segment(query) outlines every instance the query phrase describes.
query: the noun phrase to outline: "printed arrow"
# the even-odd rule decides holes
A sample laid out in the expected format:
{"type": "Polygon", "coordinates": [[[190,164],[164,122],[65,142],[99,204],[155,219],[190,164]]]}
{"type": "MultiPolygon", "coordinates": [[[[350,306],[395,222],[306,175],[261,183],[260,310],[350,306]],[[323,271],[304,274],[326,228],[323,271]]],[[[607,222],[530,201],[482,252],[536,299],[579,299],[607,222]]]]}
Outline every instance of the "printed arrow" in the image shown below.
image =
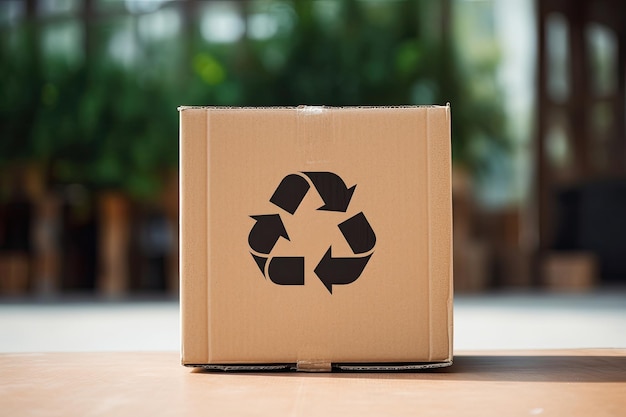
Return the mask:
{"type": "Polygon", "coordinates": [[[317,266],[314,271],[331,294],[333,285],[343,285],[352,283],[359,278],[370,258],[371,254],[364,257],[356,258],[332,258],[332,247],[331,245],[317,266]]]}
{"type": "Polygon", "coordinates": [[[362,211],[354,216],[338,225],[338,226],[354,253],[358,254],[367,252],[374,248],[376,241],[376,236],[365,216],[362,211]]]}
{"type": "Polygon", "coordinates": [[[310,186],[306,179],[296,174],[290,174],[283,178],[283,179],[270,199],[271,202],[286,211],[293,215],[302,201],[308,191],[310,186]]]}
{"type": "Polygon", "coordinates": [[[251,254],[252,256],[263,275],[265,278],[265,265],[267,261],[267,258],[257,256],[252,253],[251,254]]]}
{"type": "Polygon", "coordinates": [[[304,265],[305,259],[302,257],[275,257],[270,260],[268,268],[268,275],[271,281],[280,285],[304,285],[304,265]]]}
{"type": "Polygon", "coordinates": [[[277,213],[271,215],[263,215],[249,216],[257,221],[250,232],[248,240],[251,248],[255,251],[264,254],[269,254],[276,243],[281,236],[288,240],[290,239],[280,217],[277,213]]]}
{"type": "Polygon", "coordinates": [[[348,189],[342,179],[337,175],[331,172],[303,172],[312,182],[325,204],[317,210],[346,212],[355,189],[356,185],[348,189]]]}

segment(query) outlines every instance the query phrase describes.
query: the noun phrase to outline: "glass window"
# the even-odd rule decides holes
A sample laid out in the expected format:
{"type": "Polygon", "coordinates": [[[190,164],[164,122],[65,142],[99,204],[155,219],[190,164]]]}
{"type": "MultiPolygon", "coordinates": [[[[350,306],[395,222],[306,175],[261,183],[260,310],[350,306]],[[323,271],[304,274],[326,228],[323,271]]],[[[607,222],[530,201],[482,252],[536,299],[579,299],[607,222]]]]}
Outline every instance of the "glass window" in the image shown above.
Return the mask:
{"type": "Polygon", "coordinates": [[[549,14],[546,21],[546,52],[547,90],[550,97],[557,102],[562,102],[568,99],[570,92],[570,74],[568,69],[570,65],[569,48],[569,26],[567,20],[560,14],[549,14]]]}
{"type": "Polygon", "coordinates": [[[178,10],[171,8],[165,8],[151,13],[147,13],[138,17],[138,29],[140,37],[144,41],[160,41],[172,38],[178,34],[182,25],[182,19],[178,10]]]}
{"type": "Polygon", "coordinates": [[[229,2],[207,2],[202,9],[202,15],[200,23],[200,31],[205,41],[212,43],[231,43],[239,41],[246,31],[245,22],[240,9],[236,4],[229,2]]]}
{"type": "Polygon", "coordinates": [[[95,0],[95,7],[98,12],[111,12],[122,11],[126,10],[126,4],[125,0],[95,0]]]}
{"type": "Polygon", "coordinates": [[[70,20],[60,22],[47,24],[42,26],[41,39],[43,52],[47,58],[58,62],[62,62],[68,65],[76,65],[82,58],[83,49],[82,46],[82,30],[81,23],[77,20],[70,20]]]}
{"type": "Polygon", "coordinates": [[[550,118],[545,140],[545,150],[547,159],[551,166],[559,170],[564,170],[571,163],[572,157],[572,151],[570,141],[569,126],[564,113],[560,110],[554,112],[550,118]]]}
{"type": "Polygon", "coordinates": [[[0,1],[0,25],[9,25],[14,24],[18,21],[23,18],[25,12],[24,1],[20,0],[7,0],[3,1],[0,1]]]}
{"type": "Polygon", "coordinates": [[[39,6],[40,14],[43,16],[49,16],[66,14],[77,13],[79,4],[78,0],[40,0],[39,6]]]}
{"type": "Polygon", "coordinates": [[[126,67],[130,67],[134,65],[139,58],[140,50],[137,40],[136,32],[134,28],[135,23],[132,15],[127,17],[112,19],[101,25],[102,34],[106,40],[106,48],[109,55],[113,62],[126,67]]]}
{"type": "Polygon", "coordinates": [[[588,52],[591,78],[590,81],[592,92],[599,96],[607,95],[615,92],[617,85],[617,71],[618,67],[617,62],[617,35],[607,27],[597,24],[589,24],[586,29],[586,37],[588,48],[588,52]]]}

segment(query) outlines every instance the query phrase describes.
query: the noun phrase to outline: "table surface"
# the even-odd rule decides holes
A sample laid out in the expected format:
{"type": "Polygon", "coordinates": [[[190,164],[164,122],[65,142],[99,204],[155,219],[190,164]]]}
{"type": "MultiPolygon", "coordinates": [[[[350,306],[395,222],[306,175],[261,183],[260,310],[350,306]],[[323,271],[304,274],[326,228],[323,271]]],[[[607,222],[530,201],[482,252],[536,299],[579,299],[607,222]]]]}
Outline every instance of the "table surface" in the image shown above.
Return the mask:
{"type": "Polygon", "coordinates": [[[0,414],[4,416],[40,415],[77,416],[229,416],[267,415],[272,416],[392,416],[396,415],[487,416],[626,416],[626,349],[585,349],[579,350],[496,351],[460,352],[455,357],[455,364],[449,368],[424,372],[396,373],[336,373],[310,374],[290,372],[260,373],[237,373],[209,372],[182,367],[177,352],[124,353],[25,353],[0,355],[0,414]]]}

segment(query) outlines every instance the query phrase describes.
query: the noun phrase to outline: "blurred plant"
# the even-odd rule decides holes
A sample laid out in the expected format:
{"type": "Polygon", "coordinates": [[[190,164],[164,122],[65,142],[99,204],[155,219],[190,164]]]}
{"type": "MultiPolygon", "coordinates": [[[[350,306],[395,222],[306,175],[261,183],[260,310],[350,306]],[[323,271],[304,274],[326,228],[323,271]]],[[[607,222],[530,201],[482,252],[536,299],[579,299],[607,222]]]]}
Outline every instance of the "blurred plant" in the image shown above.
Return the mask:
{"type": "Polygon", "coordinates": [[[487,141],[489,146],[506,153],[511,149],[507,134],[503,98],[495,84],[498,56],[472,66],[462,59],[454,44],[451,32],[427,33],[434,15],[441,12],[433,2],[414,0],[395,2],[345,0],[334,2],[295,2],[273,1],[251,2],[247,13],[261,11],[288,28],[265,40],[244,39],[234,47],[209,46],[198,41],[194,49],[198,51],[197,59],[208,53],[225,70],[220,82],[211,84],[201,72],[199,77],[205,80],[204,88],[198,88],[198,102],[203,104],[290,105],[308,104],[351,105],[451,104],[453,111],[452,124],[454,161],[477,173],[487,170],[487,161],[474,144],[487,141]]]}
{"type": "Polygon", "coordinates": [[[176,166],[177,154],[175,105],[167,88],[154,81],[138,81],[138,74],[112,64],[101,56],[97,56],[75,68],[68,67],[62,61],[48,58],[45,62],[38,62],[37,49],[28,28],[23,34],[26,46],[7,60],[5,48],[0,53],[1,59],[9,65],[2,65],[0,77],[6,83],[0,106],[0,122],[3,128],[0,157],[0,164],[22,160],[35,160],[47,166],[52,182],[71,183],[84,183],[96,188],[117,188],[139,197],[147,197],[156,194],[161,182],[160,174],[165,169],[176,166]]]}
{"type": "Polygon", "coordinates": [[[196,17],[193,26],[171,40],[140,43],[142,57],[130,65],[123,65],[112,59],[107,45],[112,34],[96,25],[89,28],[94,47],[78,66],[40,53],[38,28],[28,21],[13,33],[17,42],[0,41],[0,84],[3,92],[0,96],[0,166],[16,160],[38,161],[46,166],[51,182],[81,183],[97,189],[110,188],[122,189],[136,197],[153,197],[160,189],[163,173],[177,165],[177,104],[224,105],[380,105],[452,103],[453,153],[455,161],[480,170],[480,160],[469,145],[479,137],[506,149],[504,114],[497,91],[487,94],[476,88],[476,81],[494,76],[495,65],[472,69],[460,61],[450,36],[426,35],[434,5],[428,1],[366,2],[351,0],[332,2],[292,2],[263,0],[243,3],[249,26],[252,17],[273,21],[274,33],[264,37],[245,36],[235,43],[209,43],[200,35],[200,17],[196,17]]]}

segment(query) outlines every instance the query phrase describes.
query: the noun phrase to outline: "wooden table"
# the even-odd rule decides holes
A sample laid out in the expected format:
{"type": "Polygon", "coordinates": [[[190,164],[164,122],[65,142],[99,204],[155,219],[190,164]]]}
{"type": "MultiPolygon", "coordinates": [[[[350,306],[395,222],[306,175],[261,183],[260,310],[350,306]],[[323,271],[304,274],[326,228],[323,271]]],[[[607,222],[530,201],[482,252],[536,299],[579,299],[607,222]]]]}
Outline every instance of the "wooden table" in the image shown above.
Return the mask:
{"type": "Polygon", "coordinates": [[[273,416],[387,416],[402,415],[425,416],[626,416],[626,349],[588,350],[470,352],[457,354],[453,367],[443,370],[415,373],[353,373],[307,374],[290,372],[270,373],[241,373],[205,372],[180,366],[178,353],[88,353],[0,354],[0,415],[10,417],[27,415],[58,416],[240,416],[264,415],[273,416]]]}

